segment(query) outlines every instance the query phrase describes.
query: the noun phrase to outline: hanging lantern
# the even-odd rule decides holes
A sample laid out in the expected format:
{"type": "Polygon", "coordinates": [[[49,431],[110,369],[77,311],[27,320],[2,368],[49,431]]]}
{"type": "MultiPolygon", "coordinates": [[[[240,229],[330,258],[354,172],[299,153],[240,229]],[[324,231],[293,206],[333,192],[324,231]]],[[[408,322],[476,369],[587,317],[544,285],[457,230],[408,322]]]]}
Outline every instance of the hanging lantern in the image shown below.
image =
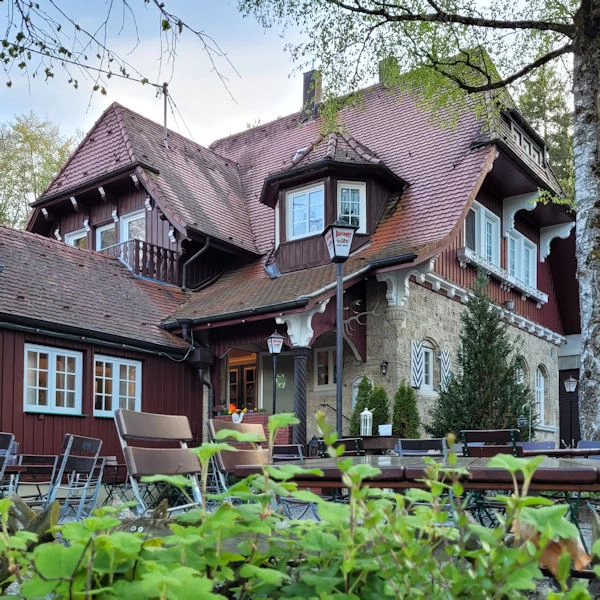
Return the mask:
{"type": "Polygon", "coordinates": [[[373,413],[366,407],[360,414],[360,436],[372,436],[373,416],[372,418],[373,413]]]}

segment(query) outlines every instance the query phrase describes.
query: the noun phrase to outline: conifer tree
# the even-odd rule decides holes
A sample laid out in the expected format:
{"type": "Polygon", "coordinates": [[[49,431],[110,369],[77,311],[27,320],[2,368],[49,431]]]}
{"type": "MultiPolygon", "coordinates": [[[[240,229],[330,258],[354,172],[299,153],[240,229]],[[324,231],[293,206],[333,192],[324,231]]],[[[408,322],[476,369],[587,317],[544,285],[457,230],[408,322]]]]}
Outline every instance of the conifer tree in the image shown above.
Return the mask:
{"type": "Polygon", "coordinates": [[[372,435],[378,435],[379,431],[378,432],[379,425],[388,424],[390,423],[390,409],[388,396],[383,386],[377,385],[379,386],[375,386],[369,397],[369,409],[373,412],[372,423],[372,435]]]}
{"type": "Polygon", "coordinates": [[[403,379],[394,398],[392,435],[402,438],[419,438],[419,426],[420,422],[417,404],[417,398],[415,390],[407,384],[403,379]]]}
{"type": "Polygon", "coordinates": [[[364,375],[358,387],[356,402],[351,418],[350,425],[350,435],[360,435],[360,414],[365,408],[369,408],[369,398],[373,389],[370,380],[364,375]]]}
{"type": "Polygon", "coordinates": [[[468,302],[467,308],[461,316],[460,346],[457,357],[457,369],[453,372],[445,389],[441,390],[437,404],[431,414],[432,420],[424,429],[431,435],[442,438],[451,432],[456,434],[462,429],[516,428],[518,415],[523,414],[525,405],[532,406],[531,391],[520,381],[518,356],[514,345],[509,338],[508,325],[501,320],[498,308],[494,306],[483,291],[487,281],[485,276],[479,275],[475,292],[468,302]]]}

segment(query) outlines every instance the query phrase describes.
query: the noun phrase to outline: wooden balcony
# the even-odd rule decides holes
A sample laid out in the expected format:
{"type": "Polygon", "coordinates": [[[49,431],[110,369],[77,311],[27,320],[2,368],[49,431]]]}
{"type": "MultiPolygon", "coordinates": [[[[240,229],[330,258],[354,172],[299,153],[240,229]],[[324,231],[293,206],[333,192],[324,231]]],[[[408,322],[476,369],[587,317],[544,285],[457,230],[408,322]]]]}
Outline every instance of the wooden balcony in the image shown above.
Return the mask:
{"type": "Polygon", "coordinates": [[[104,254],[119,259],[129,267],[136,275],[171,284],[179,285],[178,256],[174,250],[157,246],[137,239],[133,239],[122,243],[113,245],[100,251],[104,254]]]}

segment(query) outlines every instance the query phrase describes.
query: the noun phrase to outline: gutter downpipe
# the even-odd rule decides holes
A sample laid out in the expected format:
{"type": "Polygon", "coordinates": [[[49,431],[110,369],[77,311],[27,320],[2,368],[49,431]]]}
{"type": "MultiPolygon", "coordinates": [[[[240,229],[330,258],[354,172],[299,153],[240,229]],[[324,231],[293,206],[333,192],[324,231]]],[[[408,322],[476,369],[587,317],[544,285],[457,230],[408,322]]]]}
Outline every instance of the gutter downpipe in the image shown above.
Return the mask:
{"type": "Polygon", "coordinates": [[[182,290],[186,291],[187,273],[187,269],[190,264],[199,258],[202,254],[206,252],[210,244],[210,240],[207,236],[203,247],[199,250],[190,258],[183,264],[182,271],[182,290]]]}

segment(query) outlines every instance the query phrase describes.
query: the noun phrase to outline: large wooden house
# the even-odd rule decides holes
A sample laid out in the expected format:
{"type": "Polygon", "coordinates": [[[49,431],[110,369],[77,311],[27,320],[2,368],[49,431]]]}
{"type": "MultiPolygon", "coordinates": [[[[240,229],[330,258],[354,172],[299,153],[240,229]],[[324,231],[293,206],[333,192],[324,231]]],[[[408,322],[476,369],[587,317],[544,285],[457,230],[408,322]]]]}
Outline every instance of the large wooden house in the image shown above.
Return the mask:
{"type": "Polygon", "coordinates": [[[111,453],[117,453],[110,415],[118,405],[155,412],[189,414],[199,440],[206,415],[233,405],[250,410],[272,409],[273,365],[265,340],[275,329],[286,337],[276,375],[277,411],[294,410],[304,419],[295,436],[304,442],[315,433],[313,413],[323,408],[335,421],[335,268],[329,260],[321,232],[340,216],[358,226],[349,260],[344,265],[343,414],[349,417],[358,383],[364,374],[392,396],[403,378],[418,391],[421,416],[426,423],[439,389],[451,371],[458,344],[459,320],[479,266],[491,275],[488,292],[522,343],[522,375],[535,393],[539,413],[538,438],[559,439],[559,357],[566,341],[579,333],[578,295],[575,275],[574,218],[564,207],[536,202],[540,189],[561,192],[550,165],[545,143],[511,107],[484,121],[468,100],[433,115],[412,91],[387,90],[381,83],[365,90],[360,104],[342,109],[338,132],[324,133],[311,72],[306,75],[302,111],[220,140],[207,149],[115,103],[106,110],[43,195],[34,204],[25,233],[0,228],[0,341],[1,429],[14,431],[28,451],[52,451],[65,430],[103,436],[111,453]]]}

